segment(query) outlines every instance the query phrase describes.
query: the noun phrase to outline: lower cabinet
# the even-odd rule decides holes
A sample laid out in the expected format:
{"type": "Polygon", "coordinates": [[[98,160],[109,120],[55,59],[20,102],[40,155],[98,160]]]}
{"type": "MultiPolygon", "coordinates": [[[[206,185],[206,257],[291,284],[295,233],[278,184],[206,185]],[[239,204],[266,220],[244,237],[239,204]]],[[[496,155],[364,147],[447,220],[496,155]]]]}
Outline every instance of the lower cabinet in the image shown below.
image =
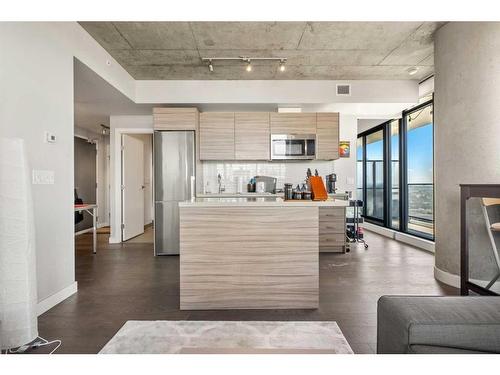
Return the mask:
{"type": "Polygon", "coordinates": [[[346,244],[345,225],[345,207],[319,207],[319,252],[344,252],[346,244]]]}

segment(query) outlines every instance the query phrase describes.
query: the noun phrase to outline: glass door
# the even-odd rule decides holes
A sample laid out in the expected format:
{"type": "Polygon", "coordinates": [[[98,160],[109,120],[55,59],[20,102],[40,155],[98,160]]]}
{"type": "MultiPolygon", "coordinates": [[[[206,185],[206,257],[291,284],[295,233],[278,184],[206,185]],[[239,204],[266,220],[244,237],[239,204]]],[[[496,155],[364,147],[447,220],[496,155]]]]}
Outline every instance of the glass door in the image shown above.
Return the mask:
{"type": "Polygon", "coordinates": [[[433,167],[433,117],[432,113],[433,107],[432,102],[411,110],[403,115],[406,127],[406,190],[407,194],[406,205],[406,232],[433,239],[434,237],[434,200],[433,167]]]}
{"type": "Polygon", "coordinates": [[[366,196],[365,209],[365,216],[370,219],[383,222],[385,209],[384,198],[385,186],[384,182],[385,178],[384,171],[384,132],[382,127],[380,130],[370,133],[365,136],[365,192],[366,196]]]}

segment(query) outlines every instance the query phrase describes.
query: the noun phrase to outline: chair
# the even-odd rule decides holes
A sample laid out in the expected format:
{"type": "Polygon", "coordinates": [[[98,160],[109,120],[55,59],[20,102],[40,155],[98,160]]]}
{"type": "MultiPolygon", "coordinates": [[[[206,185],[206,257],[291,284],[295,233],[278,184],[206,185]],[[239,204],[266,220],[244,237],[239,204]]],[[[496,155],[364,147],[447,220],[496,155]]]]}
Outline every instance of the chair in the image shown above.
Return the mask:
{"type": "Polygon", "coordinates": [[[495,231],[496,232],[500,233],[500,222],[491,223],[489,217],[487,208],[496,205],[500,206],[500,198],[481,198],[481,205],[482,211],[484,216],[488,234],[491,244],[493,253],[498,269],[497,273],[493,279],[487,284],[486,289],[490,289],[498,279],[500,276],[500,259],[494,236],[495,231]]]}

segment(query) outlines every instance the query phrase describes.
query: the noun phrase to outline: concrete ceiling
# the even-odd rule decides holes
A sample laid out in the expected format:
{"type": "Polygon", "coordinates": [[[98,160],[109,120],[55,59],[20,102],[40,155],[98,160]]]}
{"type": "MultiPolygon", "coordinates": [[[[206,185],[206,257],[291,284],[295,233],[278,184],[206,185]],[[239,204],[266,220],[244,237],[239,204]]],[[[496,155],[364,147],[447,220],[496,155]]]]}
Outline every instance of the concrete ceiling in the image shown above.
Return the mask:
{"type": "Polygon", "coordinates": [[[100,123],[109,126],[109,117],[112,115],[151,115],[153,105],[147,104],[136,104],[89,68],[79,60],[75,59],[74,64],[74,122],[75,126],[98,133],[102,130],[100,123]]]}
{"type": "Polygon", "coordinates": [[[444,22],[80,22],[81,26],[117,60],[136,80],[190,80],[227,79],[231,80],[306,79],[310,80],[347,79],[406,79],[421,80],[434,72],[433,47],[433,34],[444,22]],[[278,62],[253,62],[254,68],[251,72],[246,72],[244,62],[214,62],[214,72],[210,72],[200,57],[235,57],[239,56],[260,57],[284,57],[288,59],[285,72],[278,71],[278,62]],[[410,76],[406,70],[415,65],[418,69],[417,73],[410,76]]]}

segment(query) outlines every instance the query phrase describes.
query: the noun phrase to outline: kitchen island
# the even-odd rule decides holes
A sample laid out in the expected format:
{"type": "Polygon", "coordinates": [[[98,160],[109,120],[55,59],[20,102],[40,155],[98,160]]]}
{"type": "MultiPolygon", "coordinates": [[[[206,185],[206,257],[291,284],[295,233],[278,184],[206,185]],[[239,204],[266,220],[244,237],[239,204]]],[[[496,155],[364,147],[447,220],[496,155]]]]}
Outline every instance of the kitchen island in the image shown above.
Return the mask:
{"type": "Polygon", "coordinates": [[[345,216],[346,201],[332,200],[319,202],[309,201],[285,201],[277,196],[256,198],[201,198],[179,203],[180,221],[180,310],[221,309],[270,309],[317,308],[319,301],[319,255],[320,209],[327,208],[335,221],[343,225],[336,230],[344,232],[344,220],[336,221],[337,217],[345,216]]]}

